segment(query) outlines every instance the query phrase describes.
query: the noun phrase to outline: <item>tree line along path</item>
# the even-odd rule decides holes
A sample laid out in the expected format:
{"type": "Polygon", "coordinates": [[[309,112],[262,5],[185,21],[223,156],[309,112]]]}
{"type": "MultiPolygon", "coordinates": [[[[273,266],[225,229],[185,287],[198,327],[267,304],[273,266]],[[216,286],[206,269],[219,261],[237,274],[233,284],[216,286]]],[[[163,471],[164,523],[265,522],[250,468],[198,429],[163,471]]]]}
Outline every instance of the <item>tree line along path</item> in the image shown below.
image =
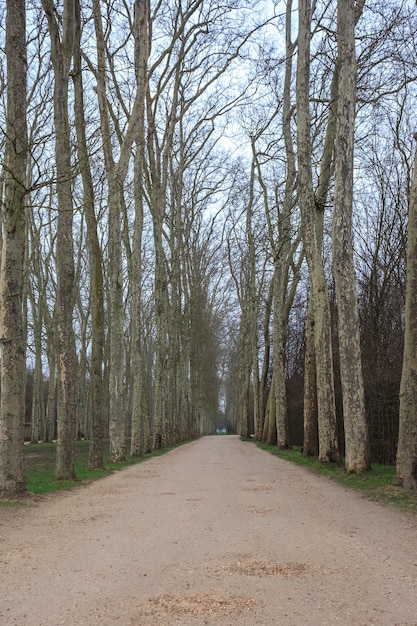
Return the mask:
{"type": "Polygon", "coordinates": [[[81,626],[102,625],[145,626],[228,625],[253,626],[347,625],[410,626],[417,625],[417,525],[414,519],[366,500],[327,479],[271,455],[235,436],[205,437],[73,491],[23,501],[22,505],[0,509],[0,624],[6,626],[81,626]]]}

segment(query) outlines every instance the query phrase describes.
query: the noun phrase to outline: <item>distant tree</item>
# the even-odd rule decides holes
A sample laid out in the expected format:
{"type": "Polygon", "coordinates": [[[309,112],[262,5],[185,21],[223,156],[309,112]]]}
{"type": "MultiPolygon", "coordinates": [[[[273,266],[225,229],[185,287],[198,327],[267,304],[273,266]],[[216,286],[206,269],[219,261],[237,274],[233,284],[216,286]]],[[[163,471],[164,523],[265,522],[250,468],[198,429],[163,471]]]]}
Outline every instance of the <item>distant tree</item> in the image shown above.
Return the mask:
{"type": "Polygon", "coordinates": [[[185,210],[190,204],[188,195],[195,194],[198,198],[197,206],[205,207],[209,196],[216,198],[222,184],[222,177],[218,176],[211,193],[204,179],[200,163],[204,162],[210,181],[214,179],[214,172],[209,161],[209,155],[214,153],[221,134],[219,123],[242,97],[241,91],[234,82],[231,69],[240,56],[251,34],[251,20],[243,21],[244,3],[191,1],[177,2],[169,14],[161,11],[161,4],[153,14],[152,33],[162,26],[164,34],[153,42],[150,64],[149,91],[147,98],[147,144],[146,191],[153,225],[155,325],[156,323],[153,428],[153,447],[158,448],[178,436],[177,427],[183,412],[174,418],[175,411],[187,406],[186,387],[186,365],[184,358],[188,351],[188,339],[183,326],[187,305],[188,292],[183,263],[188,244],[185,236],[190,223],[185,210]],[[200,168],[194,189],[188,186],[189,172],[200,168]]]}
{"type": "Polygon", "coordinates": [[[26,235],[25,204],[26,200],[28,147],[26,115],[27,63],[26,40],[26,13],[24,0],[6,0],[7,109],[4,165],[3,169],[4,185],[2,220],[3,233],[0,276],[0,326],[1,360],[0,370],[1,382],[0,413],[0,495],[9,496],[22,492],[26,489],[23,451],[25,408],[25,334],[23,324],[23,278],[26,235]]]}
{"type": "Polygon", "coordinates": [[[253,241],[252,236],[252,226],[247,223],[250,221],[251,205],[250,199],[246,208],[247,216],[245,234],[249,241],[249,245],[241,243],[240,248],[239,263],[235,265],[232,253],[232,245],[229,239],[227,243],[228,247],[229,268],[235,287],[239,308],[239,320],[235,346],[232,355],[231,369],[235,379],[233,385],[233,397],[230,398],[236,431],[242,438],[249,438],[252,428],[250,395],[251,391],[251,379],[253,363],[253,353],[251,344],[253,330],[253,317],[254,309],[253,305],[256,301],[256,296],[251,289],[253,280],[252,276],[255,270],[253,241]]]}
{"type": "Polygon", "coordinates": [[[39,253],[41,249],[39,227],[38,229],[33,218],[33,208],[28,212],[27,226],[30,244],[30,249],[28,250],[27,263],[32,269],[31,275],[28,280],[27,291],[27,297],[30,304],[32,329],[33,335],[34,364],[33,377],[31,423],[31,441],[37,443],[40,439],[45,440],[47,433],[45,416],[43,368],[42,356],[43,356],[42,344],[43,326],[43,308],[42,304],[38,305],[43,299],[44,295],[41,290],[40,286],[42,279],[42,273],[39,253]]]}
{"type": "MultiPolygon", "coordinates": [[[[403,356],[404,332],[405,276],[406,256],[407,204],[411,187],[412,151],[408,140],[398,151],[392,136],[387,134],[384,141],[379,140],[377,146],[371,133],[370,144],[362,154],[363,166],[366,173],[368,184],[356,193],[357,215],[355,227],[359,303],[363,369],[367,415],[369,420],[372,460],[379,462],[395,462],[398,432],[399,391],[403,356]]],[[[407,136],[407,126],[404,127],[398,140],[403,141],[407,136]]],[[[395,107],[391,106],[390,113],[395,113],[395,107]]]]}
{"type": "MultiPolygon", "coordinates": [[[[396,481],[405,488],[417,490],[417,151],[416,151],[413,180],[409,201],[408,218],[406,291],[405,310],[405,326],[403,363],[400,392],[399,434],[396,467],[396,481]]],[[[417,140],[417,134],[413,137],[417,140]]]]}

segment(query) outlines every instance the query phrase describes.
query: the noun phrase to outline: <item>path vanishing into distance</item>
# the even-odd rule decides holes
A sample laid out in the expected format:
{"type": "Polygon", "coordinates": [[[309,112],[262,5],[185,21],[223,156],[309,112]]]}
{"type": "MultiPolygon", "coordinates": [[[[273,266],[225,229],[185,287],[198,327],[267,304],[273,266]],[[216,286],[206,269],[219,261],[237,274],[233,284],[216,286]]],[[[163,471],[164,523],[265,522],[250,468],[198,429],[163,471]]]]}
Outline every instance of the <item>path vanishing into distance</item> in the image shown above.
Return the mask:
{"type": "Polygon", "coordinates": [[[69,492],[54,494],[17,507],[0,509],[0,626],[83,626],[104,625],[137,626],[212,625],[269,626],[340,625],[417,626],[417,520],[373,503],[339,485],[270,454],[232,435],[203,438],[69,492]]]}

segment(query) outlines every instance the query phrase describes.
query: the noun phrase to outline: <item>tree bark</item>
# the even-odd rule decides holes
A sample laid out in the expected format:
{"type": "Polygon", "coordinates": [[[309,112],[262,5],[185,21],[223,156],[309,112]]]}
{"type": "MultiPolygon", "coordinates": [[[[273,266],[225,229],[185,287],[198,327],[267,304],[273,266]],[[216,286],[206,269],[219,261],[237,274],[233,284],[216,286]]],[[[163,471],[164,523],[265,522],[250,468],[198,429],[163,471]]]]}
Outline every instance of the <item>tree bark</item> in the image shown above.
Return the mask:
{"type": "Polygon", "coordinates": [[[145,131],[145,101],[147,92],[148,74],[147,66],[150,50],[150,14],[149,0],[135,0],[135,51],[137,88],[141,98],[138,104],[141,110],[139,117],[136,143],[135,168],[135,214],[132,261],[132,275],[136,281],[133,286],[131,323],[132,335],[132,383],[133,387],[131,441],[130,456],[139,456],[149,451],[149,422],[150,416],[146,414],[145,401],[145,383],[144,342],[141,335],[143,331],[142,294],[142,240],[144,213],[143,181],[144,173],[145,131]]]}
{"type": "Polygon", "coordinates": [[[263,363],[260,384],[260,425],[257,439],[264,441],[266,441],[268,436],[267,411],[267,384],[270,367],[271,339],[270,334],[270,321],[273,302],[273,281],[271,281],[268,292],[265,304],[265,309],[263,327],[263,342],[264,346],[263,363]]]}
{"type": "Polygon", "coordinates": [[[318,423],[317,390],[316,367],[314,319],[314,314],[312,308],[312,302],[310,298],[308,306],[305,325],[305,347],[304,370],[304,408],[303,406],[304,417],[303,456],[319,456],[318,423]]]}
{"type": "Polygon", "coordinates": [[[293,246],[292,241],[294,198],[294,191],[296,180],[295,154],[291,126],[292,115],[291,98],[291,86],[293,70],[293,57],[295,46],[291,39],[292,25],[292,1],[288,1],[286,9],[286,54],[282,120],[287,170],[286,175],[284,199],[282,209],[278,208],[278,241],[273,251],[275,263],[274,278],[274,289],[273,368],[275,399],[277,443],[279,449],[291,448],[287,407],[285,360],[286,332],[288,321],[289,313],[295,293],[295,286],[299,278],[296,273],[293,277],[293,287],[288,289],[290,274],[290,269],[294,264],[294,257],[297,245],[293,246]]]}
{"type": "Polygon", "coordinates": [[[275,378],[273,371],[272,376],[270,389],[267,402],[266,411],[265,429],[266,433],[266,440],[268,444],[273,445],[277,445],[277,431],[276,408],[275,378]]]}
{"type": "MultiPolygon", "coordinates": [[[[286,292],[282,264],[286,262],[286,259],[277,259],[273,279],[274,283],[273,322],[273,381],[271,385],[271,393],[273,389],[275,397],[273,404],[275,408],[275,416],[277,445],[279,449],[286,449],[291,447],[289,432],[289,426],[287,410],[286,385],[285,376],[285,333],[286,326],[284,309],[286,292]]],[[[286,248],[285,243],[281,241],[281,247],[286,248]]]]}
{"type": "Polygon", "coordinates": [[[6,32],[7,84],[7,110],[4,170],[5,181],[4,186],[3,233],[0,275],[0,327],[1,361],[0,369],[1,385],[0,408],[0,496],[10,496],[22,492],[26,489],[23,445],[24,441],[25,397],[25,341],[23,319],[23,274],[26,239],[25,210],[27,159],[28,155],[26,113],[27,64],[26,47],[26,16],[24,0],[7,0],[6,32]]]}
{"type": "Polygon", "coordinates": [[[85,434],[90,437],[89,458],[89,470],[103,468],[103,436],[104,422],[103,399],[103,361],[104,339],[104,294],[102,256],[97,230],[97,222],[95,210],[93,182],[88,151],[85,125],[84,104],[84,95],[82,77],[80,40],[81,34],[80,0],[76,0],[76,29],[74,59],[74,94],[75,120],[79,166],[83,184],[84,205],[90,265],[91,349],[90,386],[91,432],[85,434]]]}
{"type": "Polygon", "coordinates": [[[338,0],[338,32],[339,85],[336,129],[335,152],[335,175],[333,233],[333,266],[337,303],[339,338],[340,364],[345,437],[345,471],[361,473],[370,468],[370,455],[364,397],[360,342],[358,305],[356,289],[356,280],[353,257],[352,216],[353,192],[353,162],[356,92],[356,59],[354,29],[355,19],[355,0],[338,0]]]}
{"type": "Polygon", "coordinates": [[[121,223],[124,206],[124,186],[131,156],[132,146],[137,137],[138,127],[143,111],[143,92],[137,87],[135,98],[124,135],[120,140],[120,153],[118,161],[115,161],[112,148],[112,138],[107,97],[107,82],[106,45],[101,14],[101,6],[99,0],[93,0],[93,9],[97,43],[97,92],[105,167],[108,189],[108,250],[110,271],[109,272],[109,332],[110,336],[109,349],[109,417],[110,457],[113,463],[126,460],[126,451],[124,399],[125,394],[124,375],[124,297],[121,223]]]}
{"type": "Polygon", "coordinates": [[[73,224],[71,148],[68,108],[69,75],[73,53],[74,35],[74,0],[65,0],[62,17],[62,36],[60,30],[56,8],[52,0],[41,0],[48,20],[51,44],[51,57],[54,69],[54,119],[56,136],[55,143],[56,172],[57,178],[56,187],[58,203],[57,237],[56,244],[57,277],[58,277],[56,312],[57,319],[58,365],[58,428],[55,479],[75,479],[76,397],[76,363],[75,340],[73,325],[73,314],[75,299],[73,224]]]}
{"type": "Polygon", "coordinates": [[[309,96],[310,62],[310,36],[311,4],[309,0],[299,0],[299,24],[297,78],[297,131],[298,153],[298,187],[301,210],[306,257],[310,273],[311,297],[313,299],[316,360],[318,412],[319,428],[319,457],[321,461],[330,461],[341,462],[337,436],[335,400],[329,300],[326,281],[316,225],[316,205],[314,195],[312,177],[309,96]]]}
{"type": "Polygon", "coordinates": [[[123,411],[123,348],[124,344],[123,331],[123,290],[122,267],[121,234],[121,208],[123,185],[119,178],[112,151],[112,143],[107,98],[106,61],[105,44],[100,2],[93,0],[93,8],[97,53],[97,96],[100,115],[100,125],[108,190],[108,242],[109,288],[108,320],[109,330],[109,419],[110,459],[112,463],[126,460],[125,427],[125,421],[123,411]]]}

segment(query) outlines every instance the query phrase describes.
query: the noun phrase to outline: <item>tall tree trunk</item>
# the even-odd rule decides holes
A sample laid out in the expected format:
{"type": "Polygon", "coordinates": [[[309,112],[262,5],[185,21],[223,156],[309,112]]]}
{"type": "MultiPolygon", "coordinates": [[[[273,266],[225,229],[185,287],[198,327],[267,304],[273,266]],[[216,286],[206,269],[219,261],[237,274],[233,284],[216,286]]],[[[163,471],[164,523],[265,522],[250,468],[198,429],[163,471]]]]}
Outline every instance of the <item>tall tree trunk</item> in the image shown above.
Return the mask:
{"type": "Polygon", "coordinates": [[[310,62],[310,41],[311,5],[310,0],[299,0],[299,25],[298,48],[297,81],[297,129],[298,151],[298,182],[299,200],[302,212],[303,231],[306,255],[310,275],[311,293],[314,308],[318,411],[319,427],[319,457],[321,461],[333,461],[340,462],[337,434],[330,316],[330,309],[323,264],[316,227],[316,208],[312,178],[309,96],[310,62]]]}
{"type": "MultiPolygon", "coordinates": [[[[334,67],[330,90],[330,104],[325,137],[320,165],[320,171],[315,192],[316,218],[315,222],[317,249],[322,250],[324,214],[331,179],[334,169],[334,147],[336,132],[336,121],[338,102],[339,76],[339,58],[334,67]]],[[[315,327],[313,299],[311,295],[306,322],[306,345],[304,391],[304,441],[303,448],[304,454],[319,454],[318,433],[317,383],[316,368],[315,327]]],[[[359,19],[362,13],[365,0],[360,0],[355,7],[355,25],[359,19]]]]}
{"type": "Polygon", "coordinates": [[[132,288],[132,309],[131,318],[132,340],[132,383],[133,387],[132,410],[132,424],[130,456],[139,456],[149,450],[149,417],[145,409],[144,343],[141,334],[143,330],[142,315],[142,241],[144,209],[143,187],[145,139],[145,100],[147,92],[148,70],[147,66],[150,50],[150,28],[149,19],[150,7],[149,0],[135,0],[135,59],[137,88],[141,98],[138,104],[141,110],[139,115],[135,162],[135,214],[132,261],[132,272],[135,282],[132,288]]]}
{"type": "MultiPolygon", "coordinates": [[[[241,304],[247,308],[249,342],[250,346],[250,365],[249,386],[252,382],[253,396],[253,425],[255,436],[259,435],[260,429],[260,389],[259,356],[258,321],[259,315],[259,302],[260,298],[257,292],[256,267],[257,263],[255,239],[253,231],[254,195],[254,190],[256,166],[255,158],[253,156],[251,167],[249,197],[246,210],[246,231],[248,251],[247,271],[248,273],[247,287],[248,293],[244,303],[241,304]]],[[[252,140],[252,150],[254,151],[254,143],[252,140]]]]}
{"type": "Polygon", "coordinates": [[[76,25],[74,59],[74,100],[78,158],[83,185],[84,204],[90,265],[90,276],[91,338],[90,396],[91,418],[91,432],[85,434],[90,437],[89,458],[89,470],[103,468],[103,432],[104,422],[103,399],[103,361],[104,339],[104,293],[102,259],[102,254],[97,231],[97,222],[95,210],[93,183],[87,144],[83,85],[82,78],[80,39],[81,31],[80,2],[76,0],[76,25]]]}
{"type": "MultiPolygon", "coordinates": [[[[278,244],[274,253],[275,260],[274,283],[274,363],[273,368],[274,378],[277,437],[277,446],[282,449],[291,447],[287,407],[285,371],[285,354],[286,334],[289,312],[295,292],[295,285],[292,291],[292,299],[288,291],[289,273],[295,251],[291,244],[292,216],[294,201],[293,197],[296,178],[295,154],[291,126],[292,113],[291,98],[291,88],[293,69],[293,57],[295,46],[291,39],[292,27],[292,1],[288,1],[286,9],[286,58],[283,103],[283,129],[286,158],[286,175],[284,199],[282,209],[278,211],[278,244]]],[[[293,276],[293,281],[298,283],[298,276],[293,276]]]]}
{"type": "Polygon", "coordinates": [[[101,13],[101,6],[99,0],[93,0],[93,8],[97,47],[97,95],[100,114],[100,123],[108,191],[108,252],[109,274],[109,303],[108,307],[109,333],[109,416],[110,458],[113,463],[126,460],[125,425],[125,418],[123,410],[123,377],[124,373],[123,360],[123,348],[124,344],[123,329],[123,286],[122,263],[121,224],[121,207],[123,191],[123,181],[119,176],[117,164],[113,158],[111,134],[107,99],[106,62],[106,50],[101,13]]]}
{"type": "Polygon", "coordinates": [[[352,218],[353,188],[353,157],[356,97],[356,60],[354,31],[355,17],[355,0],[338,0],[338,24],[339,86],[336,129],[335,152],[335,176],[333,234],[333,265],[337,304],[339,335],[340,365],[344,418],[346,471],[361,473],[370,468],[370,456],[365,409],[360,343],[359,318],[353,257],[352,218]]]}
{"type": "Polygon", "coordinates": [[[26,177],[28,149],[27,142],[26,105],[27,67],[26,42],[26,17],[24,0],[7,0],[6,32],[7,82],[7,111],[4,174],[5,178],[4,189],[3,234],[0,275],[0,339],[2,354],[0,369],[1,385],[0,410],[0,495],[5,496],[15,495],[25,490],[25,477],[23,443],[24,438],[25,398],[25,351],[23,317],[23,277],[26,236],[25,219],[26,177]]]}
{"type": "Polygon", "coordinates": [[[122,241],[121,225],[124,206],[124,185],[131,156],[132,146],[137,137],[140,120],[143,113],[143,93],[137,89],[126,131],[121,141],[119,160],[115,161],[112,149],[112,139],[107,98],[106,63],[106,47],[99,0],[93,0],[93,8],[97,45],[97,92],[105,167],[108,189],[108,227],[109,283],[109,332],[110,336],[109,355],[109,417],[110,457],[113,462],[118,462],[126,459],[124,384],[124,319],[122,241]]]}
{"type": "MultiPolygon", "coordinates": [[[[396,482],[407,489],[417,489],[417,150],[414,161],[414,170],[412,186],[409,200],[408,215],[407,260],[404,346],[400,396],[399,433],[396,466],[396,482]]],[[[414,137],[417,142],[417,133],[414,137]]]]}
{"type": "Polygon", "coordinates": [[[56,162],[58,210],[56,251],[58,285],[57,290],[58,391],[58,425],[57,448],[55,476],[57,480],[75,478],[75,453],[76,419],[75,393],[76,367],[75,339],[73,325],[73,314],[75,298],[74,275],[73,216],[71,150],[68,110],[68,97],[69,75],[73,53],[74,35],[74,0],[64,0],[62,19],[62,35],[60,35],[60,24],[56,8],[52,0],[41,0],[48,20],[51,43],[51,57],[54,69],[54,119],[56,136],[55,143],[55,156],[56,162]]]}

